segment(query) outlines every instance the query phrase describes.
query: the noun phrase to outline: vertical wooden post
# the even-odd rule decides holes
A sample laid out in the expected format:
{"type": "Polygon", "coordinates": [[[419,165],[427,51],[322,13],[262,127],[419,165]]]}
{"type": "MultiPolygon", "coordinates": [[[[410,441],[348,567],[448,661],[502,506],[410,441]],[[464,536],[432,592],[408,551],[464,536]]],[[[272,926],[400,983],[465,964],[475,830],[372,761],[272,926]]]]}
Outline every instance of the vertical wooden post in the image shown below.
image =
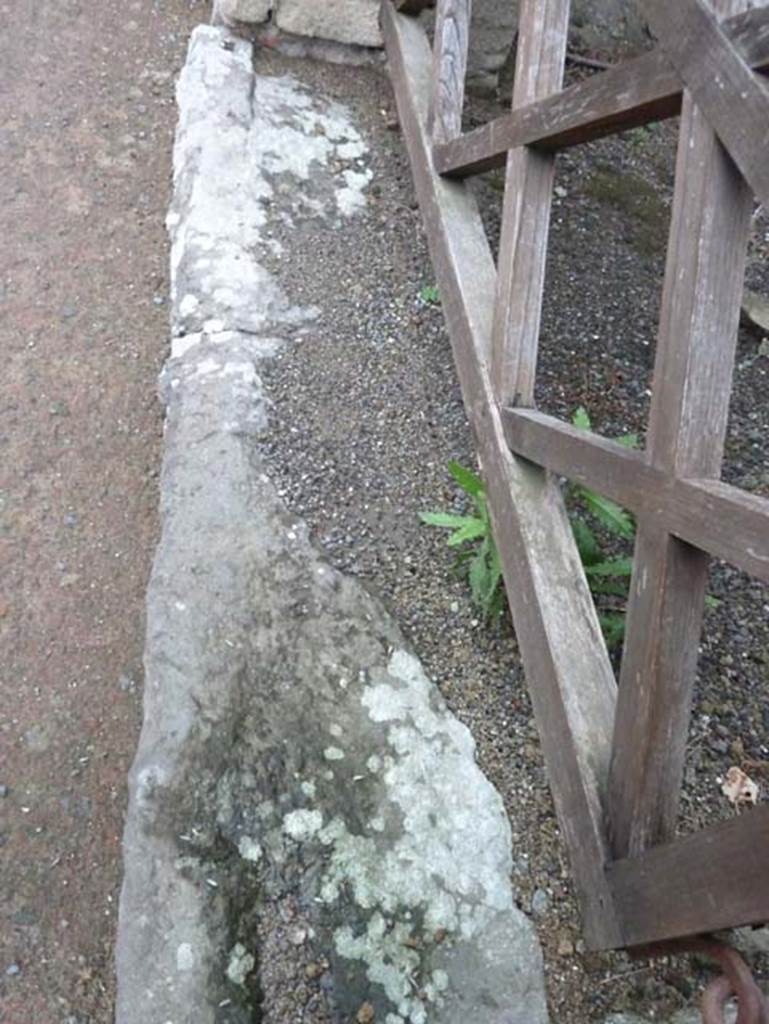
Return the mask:
{"type": "MultiPolygon", "coordinates": [[[[555,162],[555,155],[520,146],[508,153],[491,356],[492,381],[498,401],[502,404],[532,405],[555,162]]],[[[521,107],[554,93],[561,88],[568,32],[570,0],[523,0],[520,9],[513,107],[521,107]]]]}
{"type": "MultiPolygon", "coordinates": [[[[678,477],[719,477],[726,428],[752,197],[736,168],[689,93],[685,91],[680,129],[675,193],[656,356],[647,456],[652,465],[678,477]]],[[[615,725],[609,788],[609,825],[614,856],[632,856],[671,837],[675,829],[708,568],[708,555],[663,532],[654,521],[643,517],[639,522],[615,725]]],[[[745,0],[719,0],[720,14],[735,13],[745,8],[745,0]]]]}
{"type": "Polygon", "coordinates": [[[458,137],[461,131],[469,41],[469,34],[472,0],[439,0],[436,18],[433,61],[432,85],[428,125],[434,144],[444,143],[458,137]]]}

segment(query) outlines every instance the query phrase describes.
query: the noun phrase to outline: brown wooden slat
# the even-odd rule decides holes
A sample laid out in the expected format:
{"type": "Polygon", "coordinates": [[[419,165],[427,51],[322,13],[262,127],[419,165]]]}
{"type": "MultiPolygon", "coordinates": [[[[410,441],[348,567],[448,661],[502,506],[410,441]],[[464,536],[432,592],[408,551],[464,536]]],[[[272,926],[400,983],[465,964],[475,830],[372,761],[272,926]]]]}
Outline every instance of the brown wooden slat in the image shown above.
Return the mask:
{"type": "MultiPolygon", "coordinates": [[[[536,144],[537,148],[554,149],[565,148],[654,121],[676,116],[681,108],[681,81],[663,51],[659,50],[623,63],[529,106],[505,115],[436,149],[435,162],[440,173],[461,177],[504,165],[509,148],[536,144]]],[[[757,70],[769,71],[769,7],[762,7],[728,19],[722,26],[747,63],[757,70]]]]}
{"type": "MultiPolygon", "coordinates": [[[[533,398],[555,162],[555,155],[519,147],[508,154],[498,266],[498,277],[492,337],[492,377],[497,398],[502,403],[533,405],[533,398]]],[[[562,81],[569,19],[570,0],[523,0],[520,7],[513,107],[524,106],[559,89],[562,81]]]]}
{"type": "Polygon", "coordinates": [[[442,143],[458,137],[461,133],[468,51],[471,8],[471,0],[439,0],[436,22],[433,61],[433,75],[429,117],[428,122],[434,143],[442,143]]]}
{"type": "MultiPolygon", "coordinates": [[[[700,0],[645,0],[642,5],[663,49],[739,168],[761,202],[769,208],[769,89],[753,72],[729,38],[722,30],[714,13],[700,0]]],[[[713,4],[716,10],[721,11],[723,5],[713,4]]]]}
{"type": "MultiPolygon", "coordinates": [[[[701,111],[686,92],[682,109],[675,189],[650,412],[647,455],[654,468],[683,477],[719,476],[729,403],[752,200],[749,190],[701,111]]],[[[609,826],[614,856],[634,855],[671,837],[675,829],[708,571],[709,556],[661,530],[655,518],[639,517],[619,689],[609,788],[609,826]]],[[[719,8],[730,13],[745,5],[743,0],[718,0],[719,8]]]]}
{"type": "Polygon", "coordinates": [[[728,821],[647,851],[638,858],[621,860],[608,865],[607,872],[625,945],[633,946],[744,925],[759,924],[769,920],[769,806],[763,804],[728,821]]]}
{"type": "Polygon", "coordinates": [[[611,498],[645,519],[654,521],[656,530],[667,532],[769,583],[769,499],[748,493],[717,480],[679,479],[648,464],[643,454],[534,410],[504,409],[502,415],[506,438],[513,451],[535,463],[611,498]]]}
{"type": "Polygon", "coordinates": [[[624,447],[620,444],[533,409],[505,408],[502,412],[503,425],[508,443],[514,452],[537,464],[611,498],[637,514],[645,507],[651,480],[657,492],[664,484],[665,476],[646,464],[643,452],[624,447]]]}
{"type": "Polygon", "coordinates": [[[614,945],[617,939],[604,871],[606,854],[601,795],[608,762],[616,686],[556,480],[509,453],[496,407],[485,358],[490,339],[496,277],[492,257],[475,201],[463,185],[441,179],[433,169],[427,123],[429,80],[429,50],[424,33],[416,21],[399,15],[385,2],[382,13],[383,31],[401,120],[468,414],[476,437],[507,585],[561,827],[570,852],[588,940],[592,945],[614,945]]]}

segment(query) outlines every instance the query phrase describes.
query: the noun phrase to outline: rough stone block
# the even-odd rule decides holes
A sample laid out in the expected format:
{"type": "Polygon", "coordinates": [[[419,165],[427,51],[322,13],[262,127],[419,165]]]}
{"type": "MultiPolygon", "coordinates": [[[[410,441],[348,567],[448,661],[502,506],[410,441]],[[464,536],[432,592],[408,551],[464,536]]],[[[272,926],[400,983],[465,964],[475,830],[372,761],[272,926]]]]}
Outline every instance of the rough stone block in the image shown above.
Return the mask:
{"type": "Polygon", "coordinates": [[[338,573],[313,546],[307,526],[286,507],[262,460],[261,445],[272,429],[261,361],[279,350],[281,336],[321,312],[292,306],[287,282],[258,262],[276,253],[276,227],[291,224],[277,253],[288,266],[323,217],[330,232],[361,207],[369,174],[364,140],[346,107],[302,86],[293,76],[254,75],[251,46],[224,28],[197,28],[177,91],[180,113],[174,156],[174,201],[171,209],[173,348],[160,385],[167,407],[162,495],[162,532],[148,593],[144,723],[130,782],[131,797],[124,838],[125,867],[116,951],[118,983],[116,1024],[248,1024],[285,1024],[309,1007],[309,993],[292,1002],[319,970],[329,975],[312,993],[316,1009],[304,1019],[429,1024],[548,1024],[541,955],[534,929],[514,902],[512,836],[501,798],[480,770],[471,733],[451,712],[385,609],[356,579],[338,573]]]}
{"type": "Polygon", "coordinates": [[[518,14],[517,5],[509,0],[478,0],[473,5],[470,38],[470,50],[468,60],[468,83],[471,88],[486,90],[495,87],[497,74],[510,53],[513,43],[517,25],[518,14]]]}
{"type": "Polygon", "coordinates": [[[383,44],[379,23],[379,0],[281,0],[276,12],[276,24],[283,31],[305,36],[370,47],[378,47],[383,44]]]}
{"type": "Polygon", "coordinates": [[[274,0],[215,0],[214,9],[214,20],[227,24],[239,22],[244,23],[261,23],[267,21],[274,5],[274,0]]]}

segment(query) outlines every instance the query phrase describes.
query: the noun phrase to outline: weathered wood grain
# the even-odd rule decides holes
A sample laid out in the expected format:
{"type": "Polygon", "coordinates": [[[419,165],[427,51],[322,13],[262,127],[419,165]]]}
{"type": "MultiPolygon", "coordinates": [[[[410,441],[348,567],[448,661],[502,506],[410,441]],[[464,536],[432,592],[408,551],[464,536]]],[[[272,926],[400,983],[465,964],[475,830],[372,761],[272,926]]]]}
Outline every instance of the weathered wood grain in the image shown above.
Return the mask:
{"type": "Polygon", "coordinates": [[[475,201],[463,185],[441,179],[433,168],[426,116],[430,83],[428,44],[421,27],[411,19],[399,15],[386,3],[382,12],[383,31],[399,111],[466,406],[476,438],[506,582],[561,827],[570,853],[588,941],[592,946],[611,946],[618,940],[604,870],[607,852],[603,824],[602,794],[608,763],[616,687],[557,482],[543,471],[513,457],[507,448],[485,360],[490,342],[496,277],[492,257],[475,201]]]}
{"type": "MultiPolygon", "coordinates": [[[[720,473],[736,343],[752,195],[701,111],[686,92],[682,112],[671,228],[655,365],[647,453],[653,467],[683,477],[717,477],[720,473]]],[[[655,518],[639,517],[619,689],[609,789],[609,825],[613,851],[616,857],[631,856],[668,839],[675,830],[709,561],[706,554],[661,531],[655,518]]],[[[745,0],[719,0],[719,7],[733,12],[745,0]]]]}
{"type": "MultiPolygon", "coordinates": [[[[761,202],[769,207],[769,89],[751,69],[720,25],[714,13],[700,0],[644,0],[643,7],[662,48],[746,179],[761,202]]],[[[720,13],[724,5],[714,3],[714,9],[720,13]]]]}
{"type": "MultiPolygon", "coordinates": [[[[436,149],[434,163],[441,174],[462,177],[503,165],[509,149],[526,144],[545,149],[561,149],[680,114],[682,90],[680,78],[663,51],[658,49],[650,54],[625,62],[551,96],[505,115],[436,149]]],[[[761,7],[728,19],[721,27],[746,62],[756,70],[769,70],[769,7],[761,7]]]]}
{"type": "MultiPolygon", "coordinates": [[[[555,163],[554,155],[519,146],[508,154],[498,266],[498,277],[492,337],[492,381],[497,398],[502,403],[532,405],[533,398],[555,163]]],[[[513,93],[513,107],[523,106],[558,90],[562,83],[569,19],[570,0],[523,0],[519,13],[518,44],[513,93]]]]}
{"type": "Polygon", "coordinates": [[[433,60],[433,74],[428,123],[434,143],[443,143],[461,135],[467,64],[471,10],[471,0],[440,0],[436,21],[433,60]]]}
{"type": "Polygon", "coordinates": [[[769,583],[769,499],[748,493],[717,480],[699,479],[681,479],[648,463],[643,454],[534,410],[504,408],[502,416],[505,435],[512,450],[523,457],[615,500],[655,527],[661,533],[668,533],[769,583]]]}
{"type": "Polygon", "coordinates": [[[766,867],[769,851],[769,806],[761,805],[728,821],[649,850],[637,858],[620,860],[609,865],[607,874],[614,897],[624,945],[633,946],[744,925],[759,924],[769,920],[769,872],[766,867]]]}

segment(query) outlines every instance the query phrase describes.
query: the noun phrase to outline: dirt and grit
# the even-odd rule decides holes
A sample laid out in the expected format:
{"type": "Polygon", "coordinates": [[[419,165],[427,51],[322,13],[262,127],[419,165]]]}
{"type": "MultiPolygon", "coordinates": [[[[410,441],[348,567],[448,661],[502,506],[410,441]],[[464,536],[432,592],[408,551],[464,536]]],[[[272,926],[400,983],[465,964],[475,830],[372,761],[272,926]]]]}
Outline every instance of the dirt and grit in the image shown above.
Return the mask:
{"type": "Polygon", "coordinates": [[[193,25],[207,17],[206,5],[180,0],[39,0],[6,0],[0,4],[0,609],[0,1021],[4,1024],[108,1024],[112,1019],[113,979],[112,953],[127,772],[139,731],[144,592],[156,535],[162,410],[156,396],[156,378],[167,349],[167,246],[163,222],[170,192],[171,147],[176,116],[173,88],[193,25]]]}

